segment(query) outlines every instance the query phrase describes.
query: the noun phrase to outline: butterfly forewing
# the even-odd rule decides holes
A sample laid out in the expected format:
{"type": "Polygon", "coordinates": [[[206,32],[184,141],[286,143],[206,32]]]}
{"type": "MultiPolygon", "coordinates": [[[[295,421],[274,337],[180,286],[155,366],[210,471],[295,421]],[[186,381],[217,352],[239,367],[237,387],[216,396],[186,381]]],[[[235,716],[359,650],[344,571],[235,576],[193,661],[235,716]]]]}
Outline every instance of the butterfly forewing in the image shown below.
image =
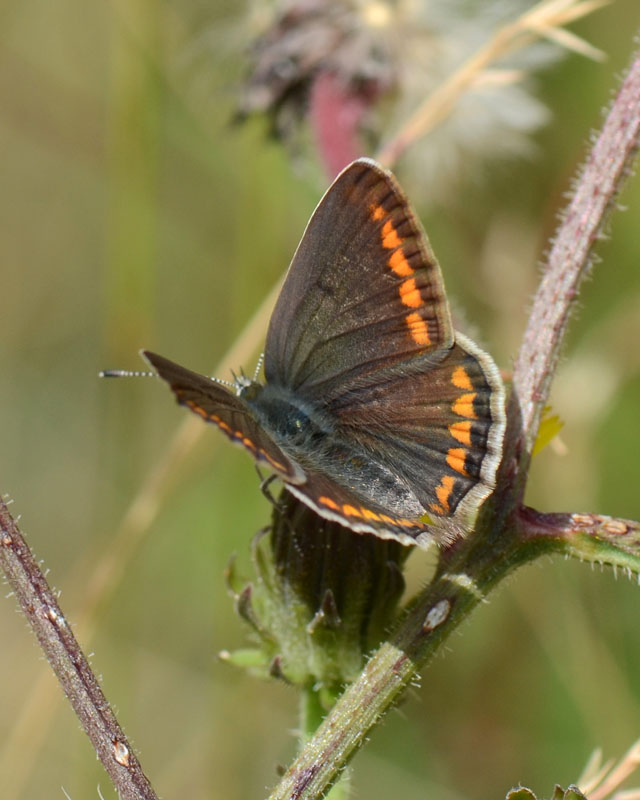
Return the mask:
{"type": "Polygon", "coordinates": [[[288,386],[304,397],[328,399],[347,390],[354,383],[384,367],[411,359],[431,349],[448,348],[454,340],[440,269],[420,225],[392,176],[373,162],[361,158],[340,175],[322,199],[310,221],[294,257],[270,323],[265,354],[266,379],[288,386]]]}
{"type": "Polygon", "coordinates": [[[255,419],[244,401],[223,386],[202,375],[187,369],[163,357],[148,351],[143,351],[142,355],[157,372],[159,376],[169,384],[179,403],[186,406],[199,415],[206,421],[214,423],[234,442],[243,446],[259,461],[265,462],[285,480],[296,484],[305,478],[301,468],[285,454],[255,419]]]}

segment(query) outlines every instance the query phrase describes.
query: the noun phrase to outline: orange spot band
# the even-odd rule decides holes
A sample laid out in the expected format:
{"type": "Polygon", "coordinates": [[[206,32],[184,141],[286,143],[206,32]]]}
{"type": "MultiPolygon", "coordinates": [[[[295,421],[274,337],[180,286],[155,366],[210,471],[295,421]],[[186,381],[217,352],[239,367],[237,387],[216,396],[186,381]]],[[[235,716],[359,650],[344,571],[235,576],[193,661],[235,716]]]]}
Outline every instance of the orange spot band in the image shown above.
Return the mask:
{"type": "Polygon", "coordinates": [[[276,469],[282,472],[286,472],[287,470],[285,466],[276,460],[271,456],[267,452],[264,448],[259,448],[258,453],[276,469]]]}
{"type": "Polygon", "coordinates": [[[447,464],[455,471],[465,476],[469,476],[465,468],[466,452],[463,448],[452,448],[448,450],[446,458],[447,464]]]}
{"type": "Polygon", "coordinates": [[[456,440],[468,446],[471,446],[471,427],[472,423],[469,421],[463,421],[457,422],[449,426],[449,432],[456,440]]]}
{"type": "Polygon", "coordinates": [[[389,219],[382,227],[382,244],[385,249],[394,249],[400,246],[402,241],[398,235],[392,223],[389,219]]]}
{"type": "Polygon", "coordinates": [[[411,338],[418,344],[424,346],[431,344],[431,342],[427,322],[423,320],[419,313],[415,312],[406,316],[405,321],[408,327],[411,338]]]}
{"type": "MultiPolygon", "coordinates": [[[[187,401],[186,403],[191,410],[199,415],[206,420],[210,419],[209,414],[202,409],[202,408],[198,406],[192,401],[187,401]]],[[[217,418],[212,414],[211,418],[214,422],[218,422],[217,418]]]]}
{"type": "Polygon", "coordinates": [[[459,366],[454,369],[451,380],[451,383],[458,388],[465,390],[472,391],[474,387],[465,368],[461,366],[459,366]]]}
{"type": "Polygon", "coordinates": [[[350,505],[346,504],[342,506],[342,511],[346,516],[363,517],[362,513],[356,508],[350,505]]]}
{"type": "Polygon", "coordinates": [[[404,305],[414,308],[420,307],[423,303],[420,291],[417,287],[415,279],[409,278],[400,285],[399,291],[401,299],[404,305]]]}
{"type": "Polygon", "coordinates": [[[452,492],[455,480],[452,476],[444,476],[441,481],[441,484],[437,486],[435,490],[437,498],[440,504],[447,513],[450,509],[449,500],[452,492]]]}
{"type": "Polygon", "coordinates": [[[476,393],[469,393],[462,395],[454,401],[452,408],[453,412],[460,416],[467,417],[467,418],[476,419],[477,417],[473,407],[473,403],[476,397],[476,393]]]}
{"type": "Polygon", "coordinates": [[[338,511],[339,507],[331,498],[324,496],[318,497],[319,503],[333,510],[338,511]]]}
{"type": "Polygon", "coordinates": [[[403,253],[402,249],[398,249],[388,258],[388,265],[397,276],[402,277],[407,277],[415,273],[414,269],[410,266],[403,253]]]}

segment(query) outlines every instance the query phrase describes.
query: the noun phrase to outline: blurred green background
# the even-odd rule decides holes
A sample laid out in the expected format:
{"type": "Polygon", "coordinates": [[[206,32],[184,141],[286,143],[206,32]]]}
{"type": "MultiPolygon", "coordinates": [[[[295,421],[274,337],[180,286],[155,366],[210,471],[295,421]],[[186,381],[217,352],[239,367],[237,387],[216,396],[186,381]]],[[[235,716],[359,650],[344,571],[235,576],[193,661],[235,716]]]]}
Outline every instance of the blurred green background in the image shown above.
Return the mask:
{"type": "MultiPolygon", "coordinates": [[[[95,574],[143,480],[166,456],[168,443],[184,417],[164,386],[154,381],[99,381],[103,367],[141,368],[137,349],[148,347],[204,372],[213,369],[284,270],[326,181],[318,167],[296,170],[280,146],[265,138],[263,122],[230,126],[236,80],[242,73],[243,13],[235,4],[130,0],[101,4],[67,0],[8,0],[0,10],[0,337],[1,491],[7,493],[73,624],[95,591],[95,574]]],[[[354,798],[498,798],[520,781],[541,793],[576,779],[592,749],[601,745],[607,756],[619,756],[640,733],[640,642],[637,623],[638,586],[576,563],[546,560],[523,570],[480,609],[354,761],[354,798]]],[[[167,798],[261,798],[294,753],[298,697],[279,682],[261,683],[217,660],[217,651],[245,646],[248,636],[226,592],[222,573],[232,552],[247,570],[249,541],[270,514],[250,460],[211,429],[174,477],[147,536],[124,563],[117,589],[100,608],[95,633],[85,646],[157,792],[167,798]]],[[[537,77],[539,92],[554,114],[533,157],[486,169],[486,178],[461,183],[459,204],[441,213],[433,202],[422,216],[457,306],[502,367],[511,368],[543,253],[587,141],[629,58],[638,17],[636,0],[620,0],[574,28],[609,57],[602,65],[573,55],[537,77]]],[[[548,448],[535,460],[526,501],[543,510],[591,511],[638,519],[640,460],[640,182],[633,178],[598,252],[601,260],[583,291],[552,397],[554,408],[564,419],[563,450],[548,448]]],[[[0,606],[0,798],[6,800],[72,797],[116,796],[65,701],[11,597],[0,606]],[[58,701],[50,719],[42,697],[58,701]]],[[[424,582],[432,559],[418,552],[410,558],[408,580],[413,591],[424,582]]],[[[428,190],[399,164],[397,174],[418,208],[428,190]]]]}

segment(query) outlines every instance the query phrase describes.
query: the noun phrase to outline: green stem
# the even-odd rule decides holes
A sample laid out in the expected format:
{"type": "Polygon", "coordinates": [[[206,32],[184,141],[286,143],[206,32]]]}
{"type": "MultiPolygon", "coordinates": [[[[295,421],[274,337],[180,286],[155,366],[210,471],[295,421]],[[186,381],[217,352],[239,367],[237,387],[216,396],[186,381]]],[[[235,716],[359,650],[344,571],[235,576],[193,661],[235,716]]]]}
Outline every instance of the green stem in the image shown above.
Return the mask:
{"type": "Polygon", "coordinates": [[[323,721],[326,711],[322,705],[319,694],[313,687],[305,687],[301,692],[300,715],[300,744],[302,748],[312,737],[323,721]]]}
{"type": "MultiPolygon", "coordinates": [[[[305,687],[301,693],[300,716],[300,745],[301,751],[320,727],[326,715],[326,709],[322,701],[321,693],[313,687],[305,687]]],[[[326,796],[326,800],[347,800],[350,793],[350,775],[347,769],[344,769],[341,775],[326,796]]]]}

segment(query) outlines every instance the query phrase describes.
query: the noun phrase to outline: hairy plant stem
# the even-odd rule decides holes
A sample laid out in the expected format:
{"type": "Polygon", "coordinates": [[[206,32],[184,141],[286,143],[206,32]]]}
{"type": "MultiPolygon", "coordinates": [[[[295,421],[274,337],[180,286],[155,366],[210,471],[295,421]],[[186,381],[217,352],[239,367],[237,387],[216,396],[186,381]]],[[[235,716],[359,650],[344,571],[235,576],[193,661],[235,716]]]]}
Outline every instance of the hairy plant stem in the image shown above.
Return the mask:
{"type": "MultiPolygon", "coordinates": [[[[311,739],[320,726],[325,715],[325,710],[322,704],[319,693],[312,687],[305,687],[301,693],[301,701],[300,716],[301,726],[299,739],[301,748],[311,739]]],[[[326,800],[345,800],[349,797],[350,785],[350,774],[345,770],[337,779],[326,796],[326,800]]]]}
{"type": "Polygon", "coordinates": [[[519,353],[514,367],[512,391],[507,411],[507,433],[501,471],[498,481],[511,494],[511,505],[521,502],[532,452],[543,411],[547,403],[569,318],[581,284],[590,267],[592,251],[630,169],[631,164],[639,146],[640,126],[640,55],[636,52],[618,93],[610,109],[601,132],[594,141],[586,162],[575,182],[571,201],[563,213],[547,262],[543,277],[535,296],[519,353]],[[517,492],[510,489],[514,478],[517,482],[517,492]]]}
{"type": "MultiPolygon", "coordinates": [[[[163,456],[146,478],[122,519],[109,538],[107,546],[99,550],[95,548],[75,566],[73,577],[68,581],[71,586],[83,585],[86,590],[78,607],[72,609],[76,634],[85,643],[91,639],[100,610],[117,589],[128,565],[143,542],[160,510],[176,483],[177,474],[206,432],[206,427],[194,416],[189,415],[178,427],[163,456]]],[[[30,692],[12,725],[12,730],[0,753],[0,773],[3,777],[3,787],[10,781],[9,795],[19,796],[50,728],[58,700],[58,696],[47,672],[43,670],[32,686],[30,692]]],[[[259,340],[265,329],[280,288],[280,282],[270,292],[229,351],[212,373],[223,376],[239,364],[246,363],[254,354],[259,340]]]]}
{"type": "Polygon", "coordinates": [[[14,593],[79,720],[116,788],[124,800],[158,800],[93,673],[59,606],[55,596],[34,559],[17,525],[11,516],[5,502],[0,499],[0,562],[14,593]]]}

